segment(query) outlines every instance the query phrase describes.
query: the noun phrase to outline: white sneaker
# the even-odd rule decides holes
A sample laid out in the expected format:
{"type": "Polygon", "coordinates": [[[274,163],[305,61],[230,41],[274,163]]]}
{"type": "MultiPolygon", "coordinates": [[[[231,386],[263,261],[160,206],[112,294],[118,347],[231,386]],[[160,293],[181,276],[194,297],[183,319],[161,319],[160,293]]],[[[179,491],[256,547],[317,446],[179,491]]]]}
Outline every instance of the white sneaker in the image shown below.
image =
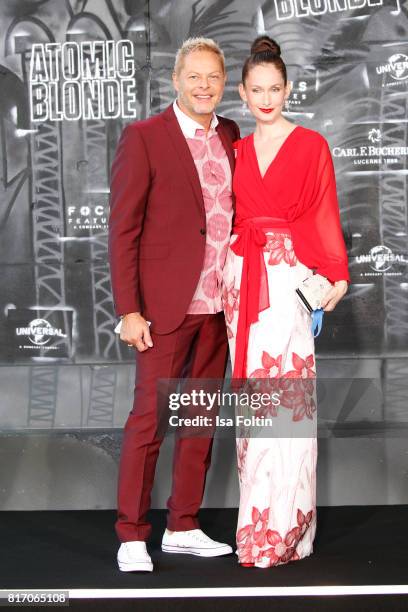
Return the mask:
{"type": "Polygon", "coordinates": [[[162,550],[165,552],[191,554],[206,557],[213,557],[231,554],[234,550],[227,544],[218,542],[213,540],[209,537],[200,529],[196,529],[185,531],[176,531],[170,534],[166,528],[162,541],[162,550]]]}
{"type": "Polygon", "coordinates": [[[153,571],[153,565],[151,558],[147,552],[145,541],[130,541],[128,542],[122,543],[118,551],[117,558],[119,569],[124,572],[137,571],[153,571]]]}

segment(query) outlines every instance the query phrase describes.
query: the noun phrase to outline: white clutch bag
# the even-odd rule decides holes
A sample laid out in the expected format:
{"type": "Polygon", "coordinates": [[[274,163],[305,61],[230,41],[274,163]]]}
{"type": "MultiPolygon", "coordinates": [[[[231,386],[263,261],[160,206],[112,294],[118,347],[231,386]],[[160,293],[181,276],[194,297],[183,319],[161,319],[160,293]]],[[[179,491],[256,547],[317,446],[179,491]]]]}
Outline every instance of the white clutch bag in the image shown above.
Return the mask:
{"type": "Polygon", "coordinates": [[[333,286],[331,282],[325,277],[319,274],[314,274],[306,279],[297,287],[296,292],[302,304],[308,311],[310,313],[321,308],[321,302],[333,286]]]}

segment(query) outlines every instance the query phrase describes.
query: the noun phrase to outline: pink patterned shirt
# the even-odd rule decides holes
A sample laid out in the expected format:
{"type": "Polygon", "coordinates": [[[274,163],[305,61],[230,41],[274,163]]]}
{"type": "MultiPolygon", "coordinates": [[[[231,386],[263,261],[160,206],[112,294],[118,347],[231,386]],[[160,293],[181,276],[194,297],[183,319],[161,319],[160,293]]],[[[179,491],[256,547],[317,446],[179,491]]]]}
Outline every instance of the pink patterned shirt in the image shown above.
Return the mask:
{"type": "Polygon", "coordinates": [[[218,120],[214,113],[208,134],[199,124],[182,112],[175,101],[173,107],[195,163],[202,190],[206,215],[206,242],[204,263],[198,284],[187,314],[213,314],[222,311],[221,295],[222,281],[222,271],[225,262],[231,230],[233,213],[232,198],[232,176],[228,158],[219,136],[215,129],[218,124],[218,120]]]}

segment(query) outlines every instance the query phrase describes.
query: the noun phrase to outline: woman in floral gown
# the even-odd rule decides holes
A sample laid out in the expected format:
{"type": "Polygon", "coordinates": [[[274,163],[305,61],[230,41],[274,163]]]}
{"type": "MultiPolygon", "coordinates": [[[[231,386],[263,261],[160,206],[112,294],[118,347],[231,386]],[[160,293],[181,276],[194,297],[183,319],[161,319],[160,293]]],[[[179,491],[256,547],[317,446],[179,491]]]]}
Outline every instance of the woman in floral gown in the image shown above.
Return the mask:
{"type": "MultiPolygon", "coordinates": [[[[283,117],[282,110],[290,91],[279,46],[267,36],[261,36],[253,43],[250,56],[244,64],[240,94],[257,121],[255,132],[237,142],[234,187],[236,199],[236,217],[225,266],[223,300],[233,368],[233,379],[276,379],[285,380],[302,379],[302,383],[316,377],[314,340],[311,328],[311,316],[301,305],[295,292],[297,285],[315,271],[329,279],[333,285],[322,304],[325,311],[331,311],[346,292],[349,280],[347,257],[340,221],[333,164],[327,141],[317,131],[294,125],[283,117]]],[[[240,500],[237,534],[237,558],[243,566],[270,567],[306,557],[312,553],[316,526],[316,477],[317,443],[316,435],[305,437],[263,437],[244,432],[237,440],[240,500]]],[[[295,423],[316,419],[316,406],[312,396],[308,401],[294,402],[269,410],[276,417],[282,410],[295,423]]]]}

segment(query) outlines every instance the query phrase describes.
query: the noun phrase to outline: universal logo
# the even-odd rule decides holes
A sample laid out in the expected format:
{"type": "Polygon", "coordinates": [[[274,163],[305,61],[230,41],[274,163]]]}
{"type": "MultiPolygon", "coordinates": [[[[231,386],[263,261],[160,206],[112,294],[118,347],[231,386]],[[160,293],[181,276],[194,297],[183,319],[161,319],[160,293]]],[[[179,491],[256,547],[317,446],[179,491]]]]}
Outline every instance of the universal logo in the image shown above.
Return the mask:
{"type": "Polygon", "coordinates": [[[394,254],[390,248],[384,245],[378,245],[370,249],[369,253],[367,254],[356,256],[356,264],[362,264],[367,263],[373,272],[362,272],[361,276],[378,276],[382,275],[393,276],[401,276],[403,272],[399,271],[395,272],[390,271],[394,264],[404,264],[408,263],[408,260],[404,258],[404,256],[400,254],[394,254]]]}
{"type": "Polygon", "coordinates": [[[408,83],[408,56],[400,52],[389,57],[387,63],[377,66],[376,69],[377,74],[391,77],[392,81],[383,82],[383,86],[394,86],[403,84],[404,82],[408,83]]]}
{"type": "Polygon", "coordinates": [[[67,338],[66,334],[63,333],[61,329],[53,327],[49,322],[44,319],[34,319],[29,323],[28,327],[20,327],[16,328],[16,336],[26,336],[33,345],[39,347],[45,346],[53,337],[67,338]]]}
{"type": "Polygon", "coordinates": [[[384,145],[383,140],[384,136],[380,129],[376,128],[371,128],[367,133],[367,142],[373,144],[366,144],[355,147],[341,147],[337,146],[332,149],[333,157],[347,160],[351,159],[354,166],[377,166],[381,164],[391,165],[400,164],[404,162],[403,158],[408,157],[408,146],[402,146],[384,145]]]}

